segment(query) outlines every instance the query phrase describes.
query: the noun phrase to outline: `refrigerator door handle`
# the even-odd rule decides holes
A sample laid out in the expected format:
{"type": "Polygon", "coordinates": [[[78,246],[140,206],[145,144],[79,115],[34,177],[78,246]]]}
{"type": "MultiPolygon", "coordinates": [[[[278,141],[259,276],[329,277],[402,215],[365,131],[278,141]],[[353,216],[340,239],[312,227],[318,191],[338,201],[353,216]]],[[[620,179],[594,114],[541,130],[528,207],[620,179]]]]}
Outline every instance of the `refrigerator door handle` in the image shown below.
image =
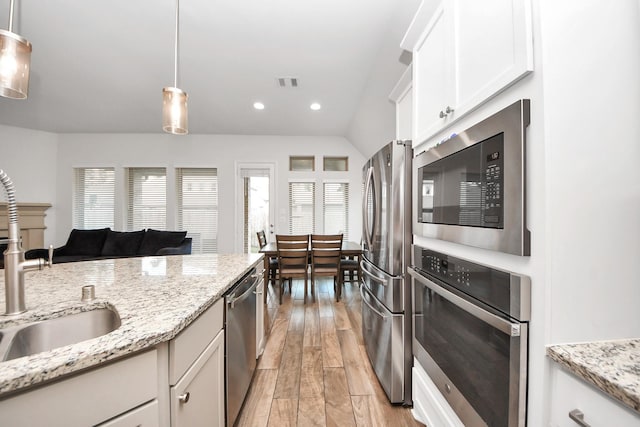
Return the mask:
{"type": "Polygon", "coordinates": [[[384,286],[388,286],[388,281],[382,278],[378,277],[367,271],[364,267],[364,263],[362,261],[361,263],[361,270],[365,276],[366,276],[372,279],[372,280],[381,284],[384,286]]]}
{"type": "MultiPolygon", "coordinates": [[[[370,225],[368,219],[368,199],[371,186],[371,182],[373,175],[373,167],[369,167],[367,173],[367,177],[365,183],[365,190],[363,194],[363,218],[365,241],[369,250],[372,246],[371,241],[371,234],[370,225]]],[[[374,208],[373,206],[375,216],[375,205],[374,208]]],[[[375,218],[374,221],[375,224],[375,218]]]]}

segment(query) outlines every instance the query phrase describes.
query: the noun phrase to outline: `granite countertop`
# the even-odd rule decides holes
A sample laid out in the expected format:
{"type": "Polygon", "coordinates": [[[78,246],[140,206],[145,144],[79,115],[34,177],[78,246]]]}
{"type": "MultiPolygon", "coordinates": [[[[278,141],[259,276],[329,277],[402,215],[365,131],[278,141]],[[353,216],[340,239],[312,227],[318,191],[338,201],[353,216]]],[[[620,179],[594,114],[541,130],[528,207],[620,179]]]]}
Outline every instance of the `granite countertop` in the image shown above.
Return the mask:
{"type": "Polygon", "coordinates": [[[547,347],[547,355],[552,359],[560,364],[579,377],[600,389],[608,395],[618,400],[636,411],[640,413],[640,339],[626,339],[624,340],[606,341],[572,344],[554,345],[547,347]]]}
{"type": "MultiPolygon", "coordinates": [[[[251,266],[262,266],[262,254],[230,254],[226,255],[199,255],[128,258],[56,264],[50,269],[26,273],[25,279],[25,295],[28,312],[16,316],[6,317],[0,315],[0,328],[104,307],[115,308],[121,319],[121,326],[111,333],[89,340],[21,358],[0,362],[0,397],[5,394],[133,353],[172,339],[203,312],[217,301],[251,266]],[[95,285],[96,299],[88,303],[80,302],[82,285],[95,285]]],[[[4,312],[4,292],[0,292],[0,312],[4,312]]],[[[4,289],[4,274],[0,279],[0,288],[4,289]]]]}

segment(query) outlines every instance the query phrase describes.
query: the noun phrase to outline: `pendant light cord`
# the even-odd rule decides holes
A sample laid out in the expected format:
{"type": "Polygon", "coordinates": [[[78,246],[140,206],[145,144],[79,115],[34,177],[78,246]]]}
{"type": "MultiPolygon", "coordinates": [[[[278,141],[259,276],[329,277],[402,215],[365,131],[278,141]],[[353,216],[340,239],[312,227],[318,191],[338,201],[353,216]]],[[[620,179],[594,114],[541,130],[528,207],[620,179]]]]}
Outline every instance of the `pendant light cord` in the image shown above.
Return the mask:
{"type": "Polygon", "coordinates": [[[176,15],[175,28],[175,36],[174,57],[174,87],[177,88],[178,72],[178,56],[179,34],[179,0],[176,0],[176,12],[175,17],[176,15]]]}
{"type": "Polygon", "coordinates": [[[10,3],[9,22],[8,27],[8,31],[12,33],[13,21],[14,4],[14,0],[11,0],[10,3]]]}

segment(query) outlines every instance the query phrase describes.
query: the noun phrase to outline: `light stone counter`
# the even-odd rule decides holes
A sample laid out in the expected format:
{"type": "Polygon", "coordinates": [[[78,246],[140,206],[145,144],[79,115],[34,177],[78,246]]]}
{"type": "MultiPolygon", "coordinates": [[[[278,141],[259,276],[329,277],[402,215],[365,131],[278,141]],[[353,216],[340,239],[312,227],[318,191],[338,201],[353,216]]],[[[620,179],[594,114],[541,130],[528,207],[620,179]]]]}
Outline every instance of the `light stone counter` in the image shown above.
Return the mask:
{"type": "MultiPolygon", "coordinates": [[[[27,273],[25,281],[27,312],[13,317],[0,316],[0,328],[103,307],[113,307],[119,313],[122,324],[118,329],[104,336],[37,354],[0,363],[0,395],[49,380],[148,348],[173,338],[215,302],[253,266],[262,267],[262,254],[231,254],[227,255],[199,255],[129,258],[56,264],[50,269],[27,273]],[[81,286],[95,284],[96,299],[89,303],[81,303],[81,286]]],[[[4,313],[4,275],[0,273],[0,312],[4,313]]]]}
{"type": "Polygon", "coordinates": [[[627,339],[625,340],[607,341],[573,344],[554,345],[547,347],[547,355],[554,360],[582,379],[592,384],[607,394],[640,413],[640,339],[627,339]]]}

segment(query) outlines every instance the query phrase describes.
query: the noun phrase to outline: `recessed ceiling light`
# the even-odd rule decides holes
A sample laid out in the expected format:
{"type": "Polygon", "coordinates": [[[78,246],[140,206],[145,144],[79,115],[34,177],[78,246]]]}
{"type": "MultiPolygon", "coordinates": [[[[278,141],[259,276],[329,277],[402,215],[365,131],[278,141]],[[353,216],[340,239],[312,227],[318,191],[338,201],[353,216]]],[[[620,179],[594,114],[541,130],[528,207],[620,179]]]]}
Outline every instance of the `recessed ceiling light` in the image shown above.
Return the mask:
{"type": "Polygon", "coordinates": [[[319,103],[315,102],[310,105],[310,109],[316,111],[321,109],[321,105],[319,103]]]}
{"type": "Polygon", "coordinates": [[[258,110],[262,110],[266,107],[265,106],[263,103],[259,102],[255,102],[253,105],[254,108],[258,110]]]}

